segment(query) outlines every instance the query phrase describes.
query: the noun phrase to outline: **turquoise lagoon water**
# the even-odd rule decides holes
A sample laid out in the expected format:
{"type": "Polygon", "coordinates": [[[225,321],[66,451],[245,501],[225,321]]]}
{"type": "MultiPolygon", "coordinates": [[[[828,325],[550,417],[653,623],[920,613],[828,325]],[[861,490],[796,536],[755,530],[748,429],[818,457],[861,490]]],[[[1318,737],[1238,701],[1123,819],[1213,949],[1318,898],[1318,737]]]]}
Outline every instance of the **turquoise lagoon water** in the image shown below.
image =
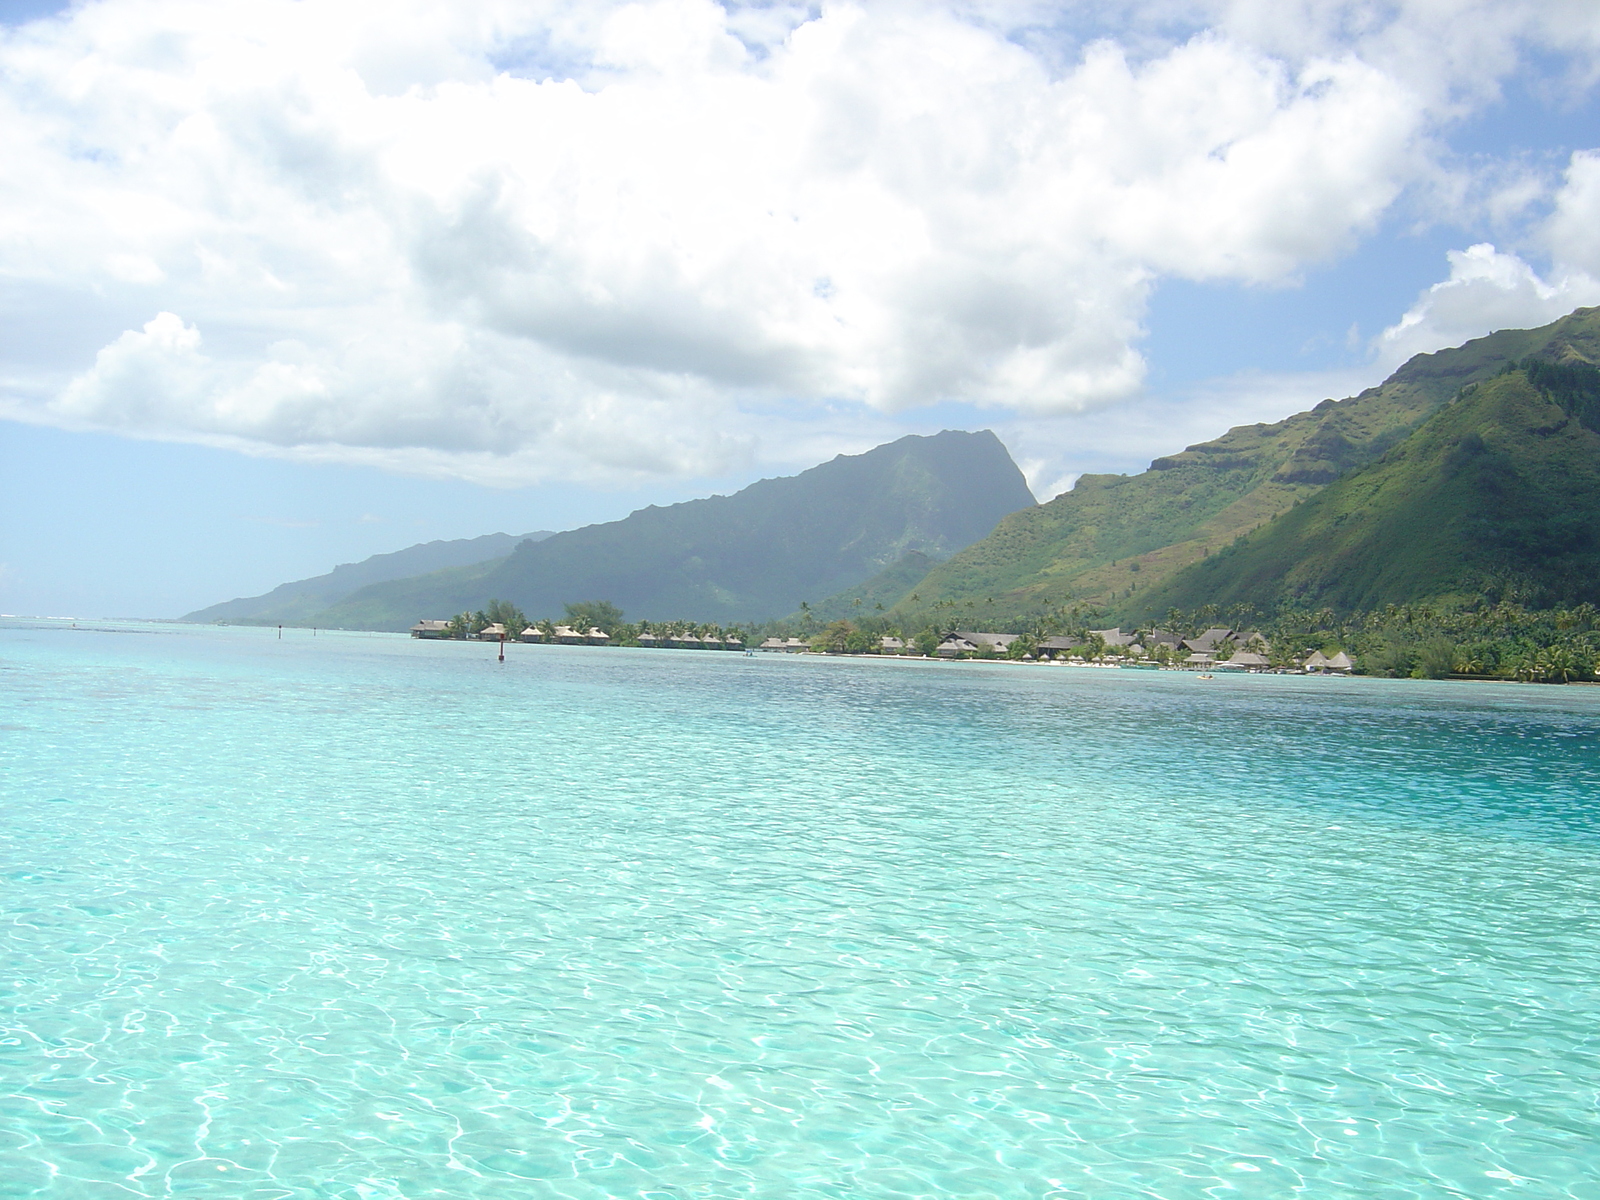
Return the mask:
{"type": "Polygon", "coordinates": [[[9,1197],[1003,1197],[1600,1197],[1600,689],[1165,674],[513,646],[503,667],[490,647],[346,634],[13,622],[0,631],[0,929],[0,1194],[9,1197]]]}

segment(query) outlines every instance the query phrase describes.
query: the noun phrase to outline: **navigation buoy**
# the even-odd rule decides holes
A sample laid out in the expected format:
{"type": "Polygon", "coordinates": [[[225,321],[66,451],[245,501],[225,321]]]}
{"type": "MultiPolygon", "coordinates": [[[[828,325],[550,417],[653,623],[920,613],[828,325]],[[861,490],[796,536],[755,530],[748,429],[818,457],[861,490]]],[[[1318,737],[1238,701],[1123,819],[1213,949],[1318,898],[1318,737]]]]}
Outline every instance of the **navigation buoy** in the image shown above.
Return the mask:
{"type": "Polygon", "coordinates": [[[505,637],[502,635],[499,642],[499,650],[498,661],[502,663],[505,661],[505,655],[504,651],[505,643],[505,637]]]}

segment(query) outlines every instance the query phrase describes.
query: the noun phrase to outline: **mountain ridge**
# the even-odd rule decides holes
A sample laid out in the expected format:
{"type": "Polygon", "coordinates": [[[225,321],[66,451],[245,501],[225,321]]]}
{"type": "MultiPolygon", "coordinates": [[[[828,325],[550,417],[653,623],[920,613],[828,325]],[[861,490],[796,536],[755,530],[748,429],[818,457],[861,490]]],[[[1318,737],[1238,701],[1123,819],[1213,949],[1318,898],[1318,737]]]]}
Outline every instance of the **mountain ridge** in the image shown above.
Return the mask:
{"type": "Polygon", "coordinates": [[[318,622],[334,627],[404,629],[417,619],[480,608],[492,597],[514,604],[531,615],[558,615],[566,604],[605,599],[639,619],[718,622],[761,621],[778,617],[813,597],[819,600],[878,572],[913,551],[942,559],[986,534],[1003,515],[1036,503],[1011,455],[992,431],[946,431],[931,436],[909,435],[858,455],[842,455],[793,476],[760,480],[733,494],[638,510],[623,519],[556,534],[493,563],[370,585],[318,614],[318,622]]]}
{"type": "Polygon", "coordinates": [[[243,624],[305,624],[331,605],[366,586],[453,567],[464,567],[507,556],[522,540],[538,541],[553,535],[550,531],[538,531],[518,536],[496,533],[468,539],[437,540],[371,556],[356,563],[339,564],[325,574],[286,583],[258,596],[238,598],[202,608],[181,617],[179,621],[197,623],[227,621],[243,624]]]}
{"type": "Polygon", "coordinates": [[[1134,475],[1086,475],[1069,491],[1044,504],[1009,515],[985,538],[936,566],[889,607],[892,618],[904,627],[960,621],[982,625],[1025,623],[1080,602],[1114,611],[1142,607],[1137,598],[1177,573],[1270,522],[1355,468],[1371,463],[1402,442],[1467,383],[1491,378],[1507,361],[1530,357],[1587,361],[1600,357],[1600,308],[1588,308],[1533,330],[1501,330],[1463,345],[1411,358],[1380,384],[1344,400],[1328,400],[1278,422],[1235,427],[1220,437],[1154,460],[1147,471],[1134,475]]]}
{"type": "Polygon", "coordinates": [[[1290,605],[1344,612],[1371,611],[1390,605],[1508,600],[1537,608],[1600,601],[1600,373],[1573,356],[1544,364],[1532,359],[1481,382],[1471,382],[1410,437],[1375,462],[1348,474],[1264,528],[1170,578],[1126,614],[1156,617],[1170,608],[1241,605],[1268,613],[1290,605]]]}

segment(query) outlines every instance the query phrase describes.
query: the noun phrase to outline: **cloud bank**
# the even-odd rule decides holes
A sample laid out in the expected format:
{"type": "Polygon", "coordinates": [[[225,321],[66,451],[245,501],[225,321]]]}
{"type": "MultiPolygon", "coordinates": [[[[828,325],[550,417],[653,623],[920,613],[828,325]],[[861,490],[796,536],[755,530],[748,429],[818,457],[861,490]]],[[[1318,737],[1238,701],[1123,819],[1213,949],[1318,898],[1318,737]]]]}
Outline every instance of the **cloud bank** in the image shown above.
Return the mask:
{"type": "MultiPolygon", "coordinates": [[[[1071,29],[1055,7],[956,4],[727,8],[702,0],[626,4],[445,6],[401,0],[101,0],[0,35],[0,289],[13,312],[54,307],[105,333],[89,346],[48,338],[8,353],[2,404],[18,418],[507,483],[726,472],[752,460],[782,421],[855,409],[868,419],[954,400],[1028,419],[1083,411],[1139,393],[1144,302],[1160,277],[1278,285],[1352,247],[1413,187],[1439,183],[1439,126],[1486,98],[1525,45],[1600,46],[1600,20],[1582,4],[1222,4],[1209,9],[1132,8],[1119,30],[1071,29]]],[[[1385,355],[1449,337],[1494,313],[1546,312],[1590,298],[1600,266],[1600,159],[1572,161],[1543,230],[1557,269],[1550,279],[1487,245],[1452,256],[1451,274],[1381,339],[1385,355]]]]}

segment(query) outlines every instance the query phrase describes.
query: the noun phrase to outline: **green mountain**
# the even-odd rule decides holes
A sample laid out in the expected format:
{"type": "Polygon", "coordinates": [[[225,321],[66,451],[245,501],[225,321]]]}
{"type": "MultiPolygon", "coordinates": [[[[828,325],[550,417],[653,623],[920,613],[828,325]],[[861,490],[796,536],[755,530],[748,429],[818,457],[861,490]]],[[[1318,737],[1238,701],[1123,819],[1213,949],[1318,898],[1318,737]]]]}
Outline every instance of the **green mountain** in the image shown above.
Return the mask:
{"type": "Polygon", "coordinates": [[[244,624],[275,624],[310,625],[326,609],[366,586],[442,569],[460,567],[505,557],[523,540],[539,541],[552,535],[545,530],[516,537],[499,532],[470,539],[438,540],[370,557],[358,563],[338,565],[328,574],[284,584],[263,595],[224,602],[191,613],[179,619],[188,622],[230,622],[244,624]]]}
{"type": "Polygon", "coordinates": [[[987,627],[1013,625],[1080,600],[1112,609],[1144,610],[1146,598],[1179,572],[1293,509],[1344,474],[1375,461],[1405,439],[1465,385],[1490,379],[1510,361],[1535,357],[1600,359],[1600,308],[1582,309],[1541,329],[1500,331],[1457,348],[1413,357],[1382,384],[1343,401],[1329,400],[1277,423],[1237,427],[1220,438],[1156,460],[1140,475],[1083,475],[1072,490],[1045,504],[1011,514],[989,535],[939,565],[903,592],[892,614],[905,627],[954,619],[987,627]]]}
{"type": "Polygon", "coordinates": [[[762,480],[735,494],[636,511],[623,520],[570,531],[518,548],[501,562],[378,584],[362,589],[318,615],[319,623],[339,628],[404,629],[416,621],[481,607],[492,597],[513,603],[531,616],[558,616],[567,603],[604,599],[615,603],[636,620],[680,619],[725,623],[770,619],[844,590],[916,551],[939,560],[986,535],[1004,515],[1035,503],[1021,473],[994,433],[946,431],[932,437],[909,436],[860,455],[838,457],[793,477],[762,480]]]}
{"type": "Polygon", "coordinates": [[[1381,609],[1384,605],[1510,599],[1534,608],[1600,601],[1600,370],[1570,354],[1562,364],[1536,358],[1482,383],[1470,384],[1417,431],[1375,463],[1351,473],[1253,534],[1179,573],[1143,598],[1142,611],[1155,616],[1173,607],[1246,604],[1268,612],[1289,603],[1344,612],[1381,609]]]}
{"type": "MultiPolygon", "coordinates": [[[[890,608],[903,597],[934,568],[937,560],[919,551],[911,551],[877,574],[833,596],[809,606],[808,611],[814,619],[826,622],[842,619],[851,619],[890,608]]],[[[800,618],[805,614],[798,611],[790,615],[791,621],[800,618]]]]}

